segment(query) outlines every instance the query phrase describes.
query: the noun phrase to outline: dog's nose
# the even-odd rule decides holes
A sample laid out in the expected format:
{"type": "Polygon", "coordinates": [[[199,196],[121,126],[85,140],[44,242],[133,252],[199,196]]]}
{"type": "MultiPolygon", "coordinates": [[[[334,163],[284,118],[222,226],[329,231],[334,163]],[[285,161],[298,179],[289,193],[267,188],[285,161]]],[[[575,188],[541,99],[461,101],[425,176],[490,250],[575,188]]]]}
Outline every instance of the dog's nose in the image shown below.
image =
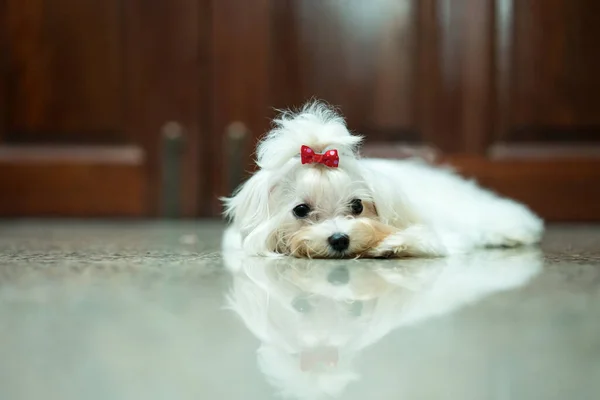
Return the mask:
{"type": "Polygon", "coordinates": [[[346,250],[349,247],[350,239],[348,235],[340,233],[335,233],[329,237],[328,241],[332,249],[339,252],[346,250]]]}

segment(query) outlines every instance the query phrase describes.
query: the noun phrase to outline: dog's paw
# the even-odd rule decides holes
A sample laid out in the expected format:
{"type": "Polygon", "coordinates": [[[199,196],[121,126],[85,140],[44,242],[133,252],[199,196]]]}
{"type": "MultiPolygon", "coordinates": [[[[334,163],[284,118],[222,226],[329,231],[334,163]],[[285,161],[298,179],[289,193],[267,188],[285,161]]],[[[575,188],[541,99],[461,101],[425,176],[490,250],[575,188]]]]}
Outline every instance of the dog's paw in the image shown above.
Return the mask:
{"type": "Polygon", "coordinates": [[[408,248],[407,243],[405,239],[401,233],[397,233],[388,236],[384,239],[376,246],[372,249],[369,250],[366,254],[367,257],[378,258],[392,258],[406,256],[406,252],[408,248]]]}

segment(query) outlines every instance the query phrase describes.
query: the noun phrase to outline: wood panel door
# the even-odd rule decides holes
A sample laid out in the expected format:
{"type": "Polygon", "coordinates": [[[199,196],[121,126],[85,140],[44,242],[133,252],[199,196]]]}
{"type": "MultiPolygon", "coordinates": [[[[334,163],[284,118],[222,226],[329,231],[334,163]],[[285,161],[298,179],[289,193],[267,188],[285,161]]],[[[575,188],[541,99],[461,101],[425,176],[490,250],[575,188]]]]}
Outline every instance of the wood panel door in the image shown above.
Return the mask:
{"type": "Polygon", "coordinates": [[[167,207],[188,216],[197,213],[201,168],[198,159],[199,58],[198,52],[201,35],[199,2],[191,0],[149,1],[133,0],[3,0],[0,7],[0,216],[155,216],[167,207]]]}
{"type": "MultiPolygon", "coordinates": [[[[222,155],[212,179],[213,195],[222,195],[231,190],[241,164],[226,161],[229,149],[242,147],[242,168],[251,169],[251,155],[256,138],[268,129],[268,118],[273,116],[272,108],[296,106],[315,96],[340,107],[351,129],[367,136],[363,155],[395,158],[417,153],[435,162],[453,164],[458,170],[503,194],[522,200],[549,220],[600,220],[600,99],[597,95],[600,83],[600,56],[594,39],[600,37],[599,6],[596,0],[356,0],[334,1],[308,0],[255,0],[242,3],[226,0],[213,3],[213,57],[215,108],[212,123],[215,134],[211,142],[213,153],[222,155]],[[243,131],[251,139],[233,146],[230,139],[243,137],[243,131]]],[[[218,211],[218,203],[213,201],[213,213],[218,211]]]]}

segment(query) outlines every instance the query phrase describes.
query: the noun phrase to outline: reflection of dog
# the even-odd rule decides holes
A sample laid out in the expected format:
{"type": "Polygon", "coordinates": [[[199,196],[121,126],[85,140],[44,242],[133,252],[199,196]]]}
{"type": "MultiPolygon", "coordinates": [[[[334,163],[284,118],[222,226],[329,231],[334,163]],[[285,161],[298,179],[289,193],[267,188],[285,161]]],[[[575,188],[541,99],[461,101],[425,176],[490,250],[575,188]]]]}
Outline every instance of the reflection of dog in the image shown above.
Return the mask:
{"type": "Polygon", "coordinates": [[[260,168],[231,198],[225,199],[226,213],[233,221],[232,228],[240,238],[245,252],[266,255],[275,253],[314,258],[417,256],[440,256],[467,252],[479,247],[511,246],[536,243],[542,234],[542,222],[523,205],[500,197],[477,186],[444,169],[435,168],[414,160],[395,161],[358,158],[358,148],[361,138],[349,133],[341,116],[321,103],[310,103],[297,114],[285,113],[275,121],[275,127],[259,145],[257,163],[260,168]]]}
{"type": "Polygon", "coordinates": [[[302,398],[316,398],[339,395],[349,383],[359,377],[351,362],[361,350],[374,343],[399,326],[418,322],[433,316],[449,312],[491,293],[522,285],[541,268],[541,256],[537,249],[524,248],[504,251],[495,250],[437,259],[408,259],[391,263],[378,260],[356,261],[352,260],[312,261],[290,258],[280,259],[248,257],[239,252],[230,252],[225,255],[225,262],[235,278],[228,300],[229,307],[241,317],[247,327],[262,342],[257,352],[259,367],[273,386],[289,397],[302,398]]]}

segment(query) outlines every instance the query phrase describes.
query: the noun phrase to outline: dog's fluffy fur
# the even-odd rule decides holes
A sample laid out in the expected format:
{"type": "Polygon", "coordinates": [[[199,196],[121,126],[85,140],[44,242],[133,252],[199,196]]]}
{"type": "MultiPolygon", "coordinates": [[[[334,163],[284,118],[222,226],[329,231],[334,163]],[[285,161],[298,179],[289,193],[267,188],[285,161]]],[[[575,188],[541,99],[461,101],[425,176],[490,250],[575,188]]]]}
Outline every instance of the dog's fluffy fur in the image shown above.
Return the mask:
{"type": "Polygon", "coordinates": [[[283,112],[274,122],[274,127],[258,145],[257,154],[258,171],[229,198],[224,199],[226,216],[233,222],[226,235],[230,246],[240,245],[247,253],[257,255],[288,255],[313,258],[364,257],[443,256],[467,252],[480,247],[500,247],[533,244],[539,241],[543,231],[543,222],[522,204],[499,196],[478,186],[475,182],[465,180],[449,169],[433,167],[420,160],[391,160],[360,158],[358,152],[362,138],[349,132],[343,118],[333,109],[320,102],[311,102],[297,112],[283,112]],[[337,148],[339,155],[339,168],[330,168],[320,164],[302,164],[299,154],[303,144],[319,152],[337,148]],[[328,240],[335,233],[349,235],[349,247],[341,251],[333,249],[328,240]],[[296,218],[292,211],[298,204],[307,204],[311,211],[307,218],[296,218]],[[362,200],[363,212],[353,214],[350,204],[355,198],[362,200]]]}

